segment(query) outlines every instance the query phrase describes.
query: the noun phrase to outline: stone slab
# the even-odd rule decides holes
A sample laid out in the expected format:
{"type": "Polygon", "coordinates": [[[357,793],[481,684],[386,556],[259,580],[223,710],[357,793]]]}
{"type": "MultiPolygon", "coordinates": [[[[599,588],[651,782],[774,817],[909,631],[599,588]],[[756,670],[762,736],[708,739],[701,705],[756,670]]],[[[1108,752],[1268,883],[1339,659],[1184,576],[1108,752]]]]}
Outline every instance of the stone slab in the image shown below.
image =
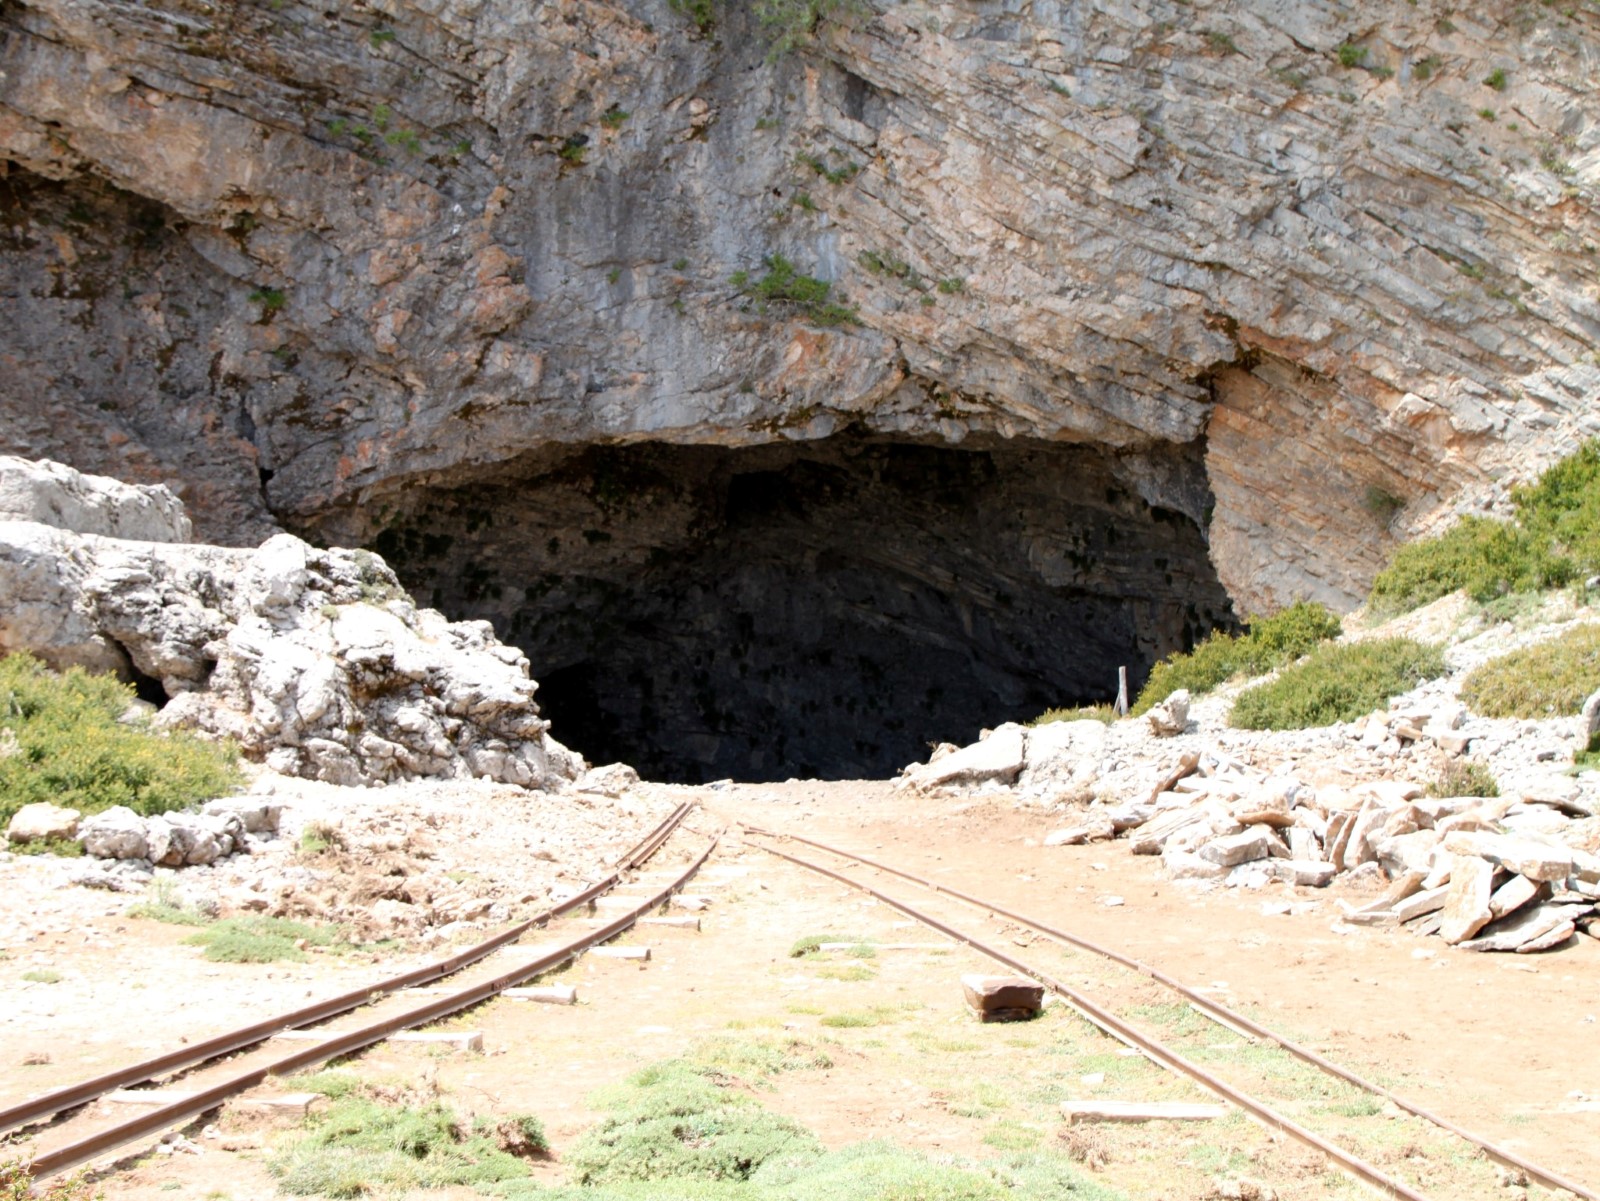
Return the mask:
{"type": "Polygon", "coordinates": [[[589,949],[588,954],[603,958],[630,960],[647,961],[651,959],[651,949],[647,947],[624,946],[624,947],[598,946],[589,949]]]}
{"type": "Polygon", "coordinates": [[[1036,1015],[1043,1005],[1045,991],[1042,985],[1023,977],[1011,976],[986,976],[979,974],[968,974],[961,977],[965,998],[969,1006],[980,1014],[990,1014],[1000,1011],[1023,1010],[1036,1015]]]}
{"type": "Polygon", "coordinates": [[[1213,1103],[1094,1101],[1065,1101],[1060,1108],[1070,1124],[1085,1121],[1119,1121],[1123,1122],[1216,1120],[1227,1114],[1226,1107],[1213,1103]]]}
{"type": "Polygon", "coordinates": [[[1461,942],[1462,949],[1503,952],[1516,951],[1528,946],[1532,950],[1544,949],[1563,941],[1573,933],[1574,919],[1586,911],[1588,907],[1546,904],[1524,909],[1509,915],[1485,927],[1479,937],[1461,942]],[[1554,932],[1565,929],[1563,934],[1552,942],[1547,941],[1554,932]]]}
{"type": "Polygon", "coordinates": [[[1457,856],[1468,855],[1474,856],[1539,882],[1554,882],[1564,880],[1574,869],[1574,857],[1571,851],[1528,838],[1479,832],[1453,831],[1444,841],[1445,850],[1457,856]]]}
{"type": "Polygon", "coordinates": [[[537,1003],[567,1005],[575,1004],[577,1000],[577,991],[575,987],[562,985],[505,989],[501,995],[509,999],[537,1003]]]}
{"type": "Polygon", "coordinates": [[[1538,896],[1543,887],[1540,883],[1519,875],[1514,875],[1492,894],[1490,902],[1491,912],[1495,918],[1499,918],[1520,908],[1538,896]]]}
{"type": "Polygon", "coordinates": [[[1490,903],[1495,866],[1481,858],[1471,854],[1455,856],[1452,862],[1451,879],[1441,915],[1440,935],[1452,944],[1460,943],[1472,937],[1493,918],[1490,903]]]}

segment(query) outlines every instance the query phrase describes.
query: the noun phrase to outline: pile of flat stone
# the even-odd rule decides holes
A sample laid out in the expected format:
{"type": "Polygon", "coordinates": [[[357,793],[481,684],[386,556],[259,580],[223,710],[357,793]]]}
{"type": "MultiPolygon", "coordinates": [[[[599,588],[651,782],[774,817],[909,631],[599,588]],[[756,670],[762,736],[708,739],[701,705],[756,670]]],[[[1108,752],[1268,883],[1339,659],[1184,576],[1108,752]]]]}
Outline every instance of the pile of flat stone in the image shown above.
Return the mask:
{"type": "Polygon", "coordinates": [[[1090,809],[1078,824],[1052,833],[1047,843],[1072,843],[1123,835],[1135,854],[1158,855],[1173,878],[1257,887],[1272,881],[1316,887],[1356,873],[1392,885],[1374,905],[1346,911],[1346,921],[1365,925],[1396,924],[1476,950],[1536,951],[1558,946],[1580,930],[1599,936],[1600,856],[1570,844],[1579,837],[1595,838],[1595,824],[1561,788],[1509,797],[1428,797],[1417,783],[1386,778],[1349,788],[1310,788],[1292,775],[1260,773],[1219,751],[1190,751],[1146,802],[1090,809]]]}
{"type": "Polygon", "coordinates": [[[153,866],[176,867],[206,865],[236,853],[249,853],[252,840],[276,835],[283,806],[268,799],[243,796],[213,800],[197,813],[168,812],[158,816],[143,816],[124,806],[115,806],[84,819],[79,810],[45,803],[30,804],[19,809],[7,826],[6,839],[14,845],[53,839],[78,841],[87,856],[153,866]]]}

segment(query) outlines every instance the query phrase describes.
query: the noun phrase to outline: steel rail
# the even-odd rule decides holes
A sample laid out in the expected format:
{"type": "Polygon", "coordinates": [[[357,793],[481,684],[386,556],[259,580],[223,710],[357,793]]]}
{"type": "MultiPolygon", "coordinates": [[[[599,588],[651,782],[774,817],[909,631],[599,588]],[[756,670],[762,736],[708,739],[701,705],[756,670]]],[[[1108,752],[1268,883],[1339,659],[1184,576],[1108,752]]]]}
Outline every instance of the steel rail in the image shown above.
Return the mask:
{"type": "Polygon", "coordinates": [[[1529,1179],[1548,1187],[1564,1190],[1587,1201],[1600,1201],[1599,1194],[1474,1133],[1375,1082],[1369,1080],[1192,989],[1153,966],[1028,916],[940,883],[800,835],[779,834],[754,827],[744,827],[751,832],[772,838],[785,838],[864,865],[1023,924],[1057,940],[1108,959],[1173,989],[1208,1017],[1222,1025],[1240,1028],[1240,1032],[1270,1041],[1297,1058],[1347,1082],[1393,1103],[1399,1108],[1469,1142],[1500,1163],[1526,1173],[1529,1179]]]}
{"type": "Polygon", "coordinates": [[[0,1134],[37,1123],[57,1113],[78,1107],[119,1088],[148,1081],[258,1043],[285,1029],[311,1024],[363,1006],[377,997],[449,976],[497,951],[534,928],[586,904],[618,883],[623,873],[636,868],[654,854],[694,807],[685,801],[618,861],[606,876],[583,891],[452,956],[363,987],[213,1037],[45,1094],[0,1111],[0,1134]]]}
{"type": "Polygon", "coordinates": [[[1268,1127],[1282,1131],[1324,1154],[1358,1179],[1400,1201],[1428,1201],[1427,1197],[1267,1106],[1135,1028],[1072,987],[1016,957],[875,888],[829,868],[757,842],[763,851],[873,896],[910,917],[1043,984],[1066,999],[1084,1017],[1105,1032],[1134,1047],[1159,1064],[1188,1077],[1257,1118],[1268,1127]]]}
{"type": "Polygon", "coordinates": [[[309,1047],[238,1074],[198,1092],[34,1158],[28,1168],[35,1178],[58,1173],[91,1160],[124,1144],[208,1110],[275,1075],[281,1075],[364,1048],[400,1030],[427,1023],[485,1001],[517,983],[550,970],[631,927],[639,917],[662,904],[700,869],[716,848],[720,833],[674,880],[614,920],[496,976],[353,1031],[333,1035],[309,1047]]]}

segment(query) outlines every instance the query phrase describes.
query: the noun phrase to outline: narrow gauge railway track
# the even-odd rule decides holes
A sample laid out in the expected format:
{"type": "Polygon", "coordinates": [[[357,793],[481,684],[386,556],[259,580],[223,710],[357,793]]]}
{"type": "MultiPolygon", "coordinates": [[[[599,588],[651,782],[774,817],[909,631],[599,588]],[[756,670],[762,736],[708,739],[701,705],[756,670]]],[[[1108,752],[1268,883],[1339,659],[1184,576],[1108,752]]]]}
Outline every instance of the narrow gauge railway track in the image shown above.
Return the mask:
{"type": "MultiPolygon", "coordinates": [[[[402,1030],[423,1025],[478,1004],[511,987],[556,968],[589,949],[621,934],[683,887],[715,850],[718,834],[669,882],[611,921],[561,943],[539,947],[537,956],[489,977],[282,1054],[265,1058],[149,1111],[31,1156],[30,1170],[36,1179],[81,1165],[127,1143],[175,1125],[267,1080],[364,1048],[402,1030]]],[[[455,974],[508,947],[531,930],[592,903],[655,854],[665,844],[694,806],[685,802],[629,852],[604,878],[572,897],[453,956],[357,990],[232,1031],[165,1055],[51,1092],[0,1113],[9,1131],[76,1109],[121,1087],[203,1069],[223,1057],[264,1043],[275,1035],[339,1016],[408,989],[455,974]]]]}
{"type": "Polygon", "coordinates": [[[1428,1201],[1421,1193],[1231,1085],[1127,1023],[1089,997],[1033,965],[855,877],[768,845],[762,839],[804,844],[855,865],[862,865],[1017,923],[1061,943],[1096,954],[1174,990],[1203,1015],[1237,1033],[1266,1040],[1321,1071],[1392,1102],[1396,1106],[1472,1144],[1493,1159],[1524,1172],[1530,1180],[1590,1201],[1600,1201],[1600,1194],[1493,1143],[1233,1011],[1145,963],[1024,914],[876,860],[799,835],[779,833],[745,825],[751,844],[767,853],[869,895],[912,918],[1045,985],[1096,1026],[1165,1067],[1186,1076],[1266,1124],[1323,1153],[1352,1176],[1390,1196],[1408,1201],[1428,1201]]]}

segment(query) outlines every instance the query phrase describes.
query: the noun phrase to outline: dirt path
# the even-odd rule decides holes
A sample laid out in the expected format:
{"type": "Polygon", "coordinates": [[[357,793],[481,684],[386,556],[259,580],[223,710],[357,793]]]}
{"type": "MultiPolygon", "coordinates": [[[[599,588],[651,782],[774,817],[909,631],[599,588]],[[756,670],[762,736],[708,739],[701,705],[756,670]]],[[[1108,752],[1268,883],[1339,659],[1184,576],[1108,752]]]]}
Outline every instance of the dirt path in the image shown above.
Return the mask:
{"type": "MultiPolygon", "coordinates": [[[[765,1104],[805,1123],[830,1147],[878,1138],[939,1155],[989,1157],[1066,1144],[1100,1166],[1093,1178],[1129,1197],[1199,1201],[1240,1176],[1264,1182],[1284,1201],[1333,1195],[1349,1186],[1312,1156],[1239,1116],[1179,1132],[1136,1127],[1061,1134],[1063,1098],[1201,1099],[1194,1087],[1133,1057],[1061,1007],[1028,1025],[980,1026],[960,1003],[959,975],[990,965],[959,945],[791,958],[791,944],[809,935],[880,944],[943,942],[888,907],[767,856],[734,833],[696,885],[712,901],[699,930],[638,930],[624,940],[652,947],[648,964],[588,957],[556,978],[577,985],[581,1004],[566,1009],[498,999],[444,1025],[483,1032],[482,1056],[386,1043],[352,1062],[350,1070],[408,1097],[439,1096],[465,1117],[531,1112],[543,1117],[557,1156],[534,1171],[550,1184],[565,1178],[561,1156],[600,1116],[593,1093],[648,1063],[689,1054],[713,1062],[765,1104]],[[776,1047],[793,1068],[767,1076],[751,1065],[776,1047]]],[[[691,824],[702,836],[730,821],[798,832],[908,866],[1135,954],[1360,1071],[1577,1180],[1600,1184],[1600,1113],[1575,1111],[1567,1094],[1600,1095],[1600,943],[1540,957],[1480,956],[1391,931],[1332,932],[1337,912],[1329,890],[1193,893],[1161,879],[1157,861],[1130,856],[1123,844],[1044,849],[1049,818],[1002,801],[925,801],[871,782],[641,789],[641,816],[693,794],[706,808],[691,824]]],[[[120,995],[143,993],[136,1006],[116,1004],[117,978],[109,975],[92,995],[100,1013],[89,1045],[85,1009],[27,1001],[0,1029],[6,1095],[33,1090],[178,1031],[201,1014],[222,1026],[264,1002],[347,986],[346,977],[395,964],[209,965],[171,929],[104,916],[80,951],[70,931],[41,935],[62,971],[93,977],[120,961],[138,965],[120,995]],[[21,1069],[18,1058],[31,1045],[60,1049],[53,1064],[21,1069]],[[144,997],[186,998],[155,1021],[144,997]],[[161,991],[132,989],[146,971],[160,975],[161,991]]],[[[1498,1170],[1416,1122],[1278,1063],[1186,1011],[1156,986],[1040,940],[1018,948],[1208,1062],[1329,1128],[1439,1201],[1462,1201],[1499,1193],[1498,1170]]],[[[277,1195],[267,1163],[278,1132],[226,1114],[211,1131],[190,1129],[200,1154],[138,1157],[108,1180],[108,1195],[142,1201],[173,1195],[251,1201],[277,1195]]],[[[943,901],[953,920],[996,935],[985,916],[943,901]]],[[[471,844],[438,846],[440,870],[472,855],[471,844]]],[[[694,839],[686,835],[653,870],[687,856],[694,839]]],[[[886,891],[924,903],[914,886],[879,880],[886,891]]],[[[414,1195],[476,1197],[464,1189],[414,1195]]]]}

